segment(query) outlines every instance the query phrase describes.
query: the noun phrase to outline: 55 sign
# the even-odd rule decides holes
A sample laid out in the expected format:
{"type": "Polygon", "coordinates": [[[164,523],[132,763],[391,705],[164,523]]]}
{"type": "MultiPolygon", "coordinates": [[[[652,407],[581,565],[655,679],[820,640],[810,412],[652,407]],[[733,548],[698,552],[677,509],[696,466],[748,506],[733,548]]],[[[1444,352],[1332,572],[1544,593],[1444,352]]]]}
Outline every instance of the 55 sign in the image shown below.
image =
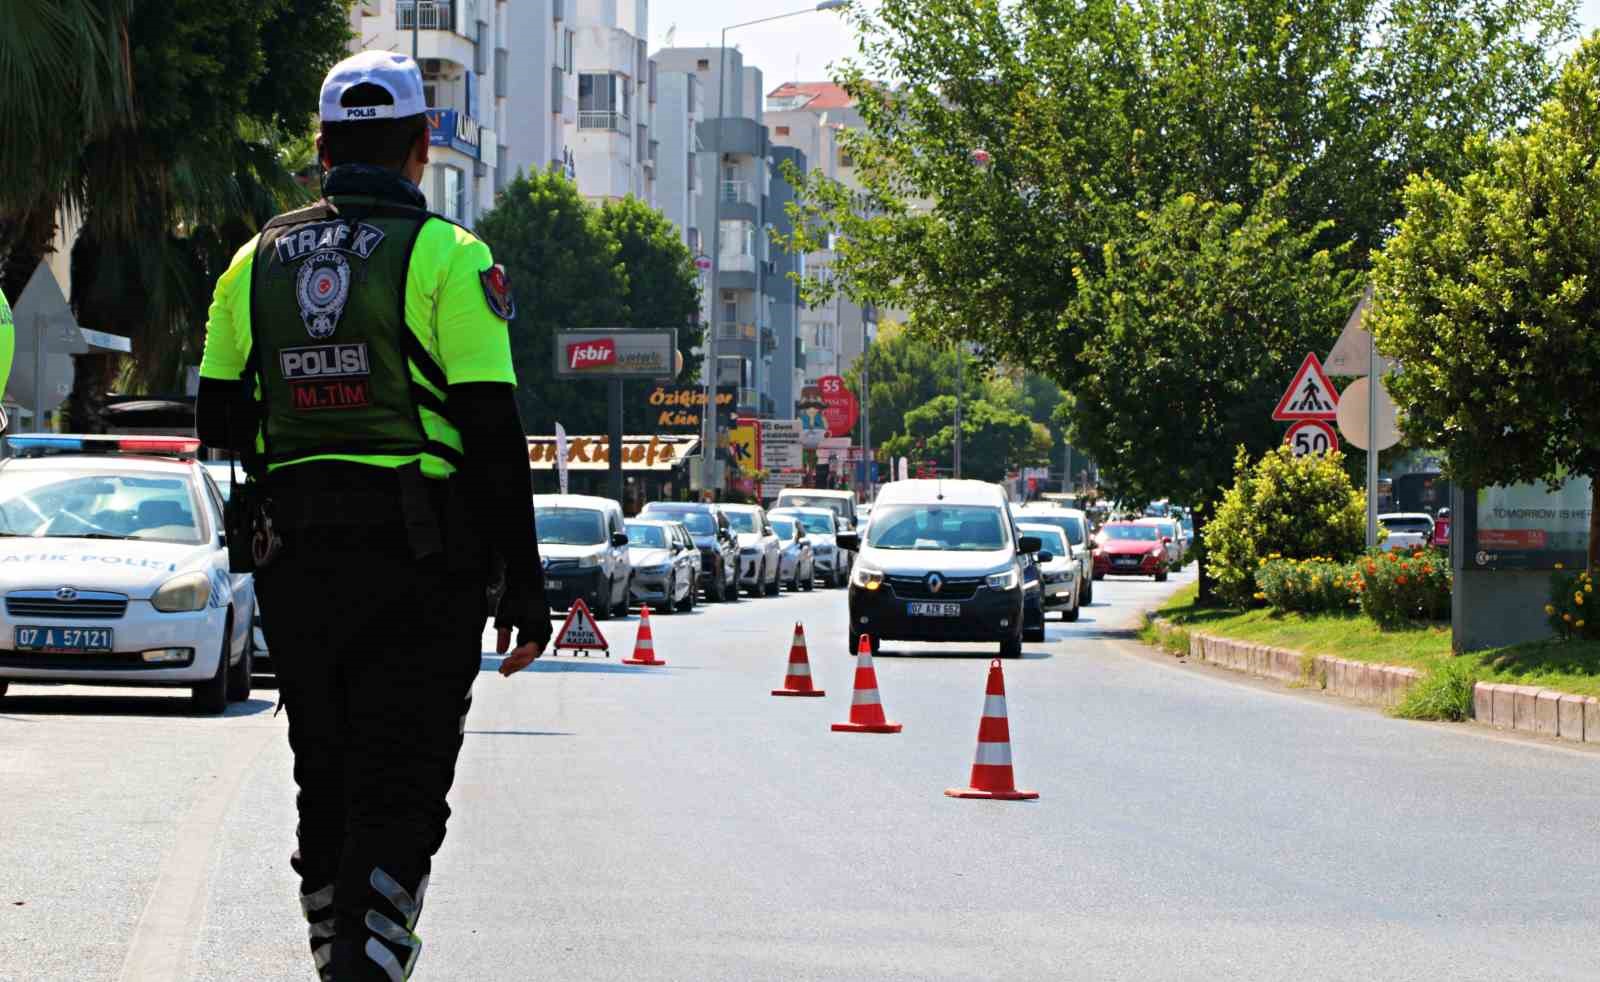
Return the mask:
{"type": "Polygon", "coordinates": [[[1339,442],[1334,428],[1322,419],[1300,420],[1290,427],[1286,435],[1285,442],[1297,457],[1310,454],[1336,452],[1339,448],[1339,442]]]}

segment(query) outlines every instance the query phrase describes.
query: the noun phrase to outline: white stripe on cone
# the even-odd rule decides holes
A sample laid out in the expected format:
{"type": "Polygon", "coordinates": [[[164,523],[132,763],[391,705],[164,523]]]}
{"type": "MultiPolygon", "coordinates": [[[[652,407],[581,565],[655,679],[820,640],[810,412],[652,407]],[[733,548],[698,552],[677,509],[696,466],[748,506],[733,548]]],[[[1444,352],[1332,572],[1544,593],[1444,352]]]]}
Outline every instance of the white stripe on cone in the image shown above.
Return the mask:
{"type": "Polygon", "coordinates": [[[875,705],[879,703],[878,691],[875,689],[866,690],[858,689],[853,692],[852,705],[875,705]]]}
{"type": "Polygon", "coordinates": [[[788,674],[792,676],[809,676],[810,674],[808,662],[791,662],[789,666],[788,674]]]}
{"type": "Polygon", "coordinates": [[[986,695],[983,716],[989,718],[1007,718],[1005,695],[986,695]]]}
{"type": "Polygon", "coordinates": [[[977,746],[975,763],[981,765],[1003,765],[1008,766],[1012,764],[1011,752],[1009,743],[999,743],[979,742],[977,746]]]}

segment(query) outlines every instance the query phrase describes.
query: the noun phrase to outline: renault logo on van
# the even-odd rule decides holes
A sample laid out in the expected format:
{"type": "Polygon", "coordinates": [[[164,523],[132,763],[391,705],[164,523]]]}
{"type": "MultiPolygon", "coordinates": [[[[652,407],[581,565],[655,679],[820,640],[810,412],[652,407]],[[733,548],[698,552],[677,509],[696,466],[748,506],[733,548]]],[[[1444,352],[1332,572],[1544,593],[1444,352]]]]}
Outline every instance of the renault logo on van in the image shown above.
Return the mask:
{"type": "Polygon", "coordinates": [[[927,586],[930,593],[937,594],[941,592],[944,585],[944,579],[939,573],[930,573],[926,580],[927,586]]]}

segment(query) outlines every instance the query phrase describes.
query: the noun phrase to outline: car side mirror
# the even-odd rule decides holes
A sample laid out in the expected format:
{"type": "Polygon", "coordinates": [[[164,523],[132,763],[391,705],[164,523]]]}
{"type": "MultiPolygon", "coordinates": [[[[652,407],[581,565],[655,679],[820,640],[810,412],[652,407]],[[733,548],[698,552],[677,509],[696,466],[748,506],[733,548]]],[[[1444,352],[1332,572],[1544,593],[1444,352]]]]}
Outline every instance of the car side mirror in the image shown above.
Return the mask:
{"type": "Polygon", "coordinates": [[[1038,537],[1032,536],[1021,536],[1018,541],[1018,551],[1025,554],[1036,554],[1040,552],[1042,548],[1042,542],[1038,537]]]}
{"type": "Polygon", "coordinates": [[[1171,537],[1163,537],[1162,541],[1164,545],[1165,544],[1171,544],[1173,540],[1171,537]]]}
{"type": "Polygon", "coordinates": [[[1042,564],[1047,564],[1053,561],[1055,557],[1053,553],[1046,551],[1037,552],[1035,559],[1042,564]]]}
{"type": "Polygon", "coordinates": [[[613,532],[611,538],[612,546],[620,547],[627,546],[629,542],[628,536],[622,532],[613,532]]]}
{"type": "Polygon", "coordinates": [[[854,552],[858,552],[861,547],[860,538],[858,534],[852,531],[841,531],[836,536],[836,543],[838,547],[846,551],[854,552]]]}

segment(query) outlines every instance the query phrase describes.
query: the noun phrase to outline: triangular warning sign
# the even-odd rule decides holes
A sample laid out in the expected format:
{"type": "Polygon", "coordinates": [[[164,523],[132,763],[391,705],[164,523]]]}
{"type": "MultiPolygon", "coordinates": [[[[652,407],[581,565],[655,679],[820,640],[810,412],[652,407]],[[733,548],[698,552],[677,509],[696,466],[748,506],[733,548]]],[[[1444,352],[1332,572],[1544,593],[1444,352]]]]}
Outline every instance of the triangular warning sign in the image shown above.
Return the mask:
{"type": "Polygon", "coordinates": [[[1337,418],[1338,393],[1329,379],[1315,353],[1308,353],[1301,365],[1289,387],[1279,401],[1272,415],[1273,419],[1283,421],[1314,419],[1331,420],[1337,418]]]}
{"type": "Polygon", "coordinates": [[[560,630],[552,647],[553,652],[564,649],[577,650],[600,650],[609,654],[609,646],[600,631],[594,617],[584,601],[580,598],[574,601],[567,617],[560,630]]]}

